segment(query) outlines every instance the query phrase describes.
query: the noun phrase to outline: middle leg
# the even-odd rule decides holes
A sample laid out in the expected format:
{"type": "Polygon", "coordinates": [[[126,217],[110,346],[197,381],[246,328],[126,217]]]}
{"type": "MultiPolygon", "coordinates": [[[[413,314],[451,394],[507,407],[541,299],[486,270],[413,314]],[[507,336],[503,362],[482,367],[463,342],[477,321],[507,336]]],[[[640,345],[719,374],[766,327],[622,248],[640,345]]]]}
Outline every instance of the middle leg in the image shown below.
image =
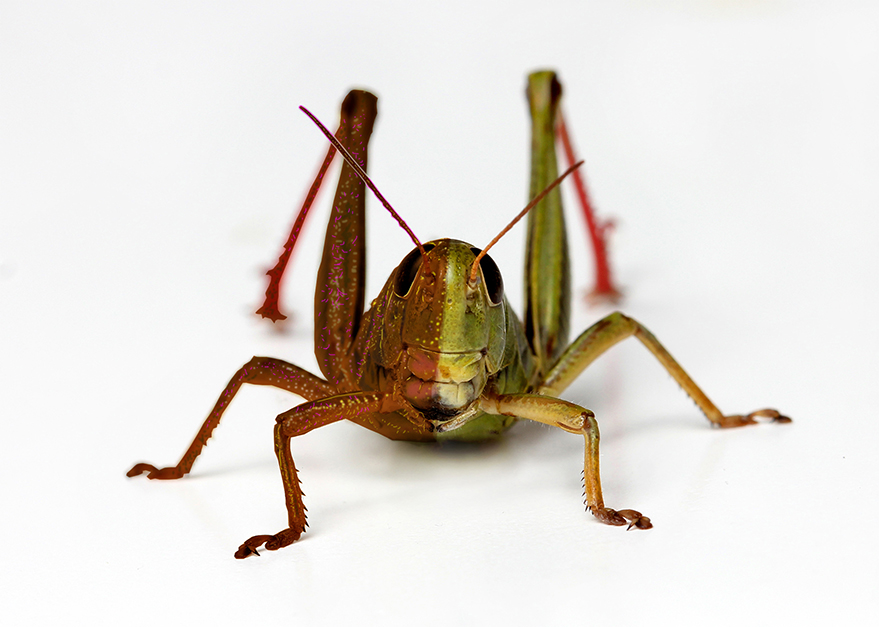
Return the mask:
{"type": "Polygon", "coordinates": [[[791,420],[774,409],[761,409],[746,415],[724,415],[696,384],[671,355],[643,325],[619,312],[615,312],[601,320],[581,334],[565,351],[553,365],[538,390],[539,394],[557,396],[592,362],[612,346],[630,336],[636,336],[657,359],[712,423],[725,428],[755,424],[758,417],[783,423],[791,420]]]}
{"type": "Polygon", "coordinates": [[[266,385],[287,390],[308,400],[332,396],[337,393],[336,388],[324,380],[299,367],[277,359],[266,357],[254,357],[237,372],[229,382],[189,447],[176,466],[159,468],[147,463],[138,463],[126,474],[130,478],[146,472],[149,479],[177,479],[189,473],[194,462],[208,441],[226,409],[243,384],[266,385]]]}

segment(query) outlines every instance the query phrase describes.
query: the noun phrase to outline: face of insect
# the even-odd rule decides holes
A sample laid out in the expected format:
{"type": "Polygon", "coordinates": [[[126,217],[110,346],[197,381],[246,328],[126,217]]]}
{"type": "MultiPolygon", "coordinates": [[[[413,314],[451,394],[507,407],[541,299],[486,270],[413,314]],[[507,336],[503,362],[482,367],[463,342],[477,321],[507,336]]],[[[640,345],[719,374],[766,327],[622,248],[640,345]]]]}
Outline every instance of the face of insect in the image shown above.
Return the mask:
{"type": "Polygon", "coordinates": [[[385,324],[376,361],[387,370],[397,369],[395,380],[402,382],[401,391],[407,401],[434,420],[460,413],[479,397],[489,376],[501,369],[505,340],[505,303],[501,276],[494,262],[487,256],[483,257],[475,283],[468,282],[472,265],[480,250],[462,241],[443,239],[424,244],[424,255],[416,247],[400,264],[383,291],[386,307],[385,324]]]}

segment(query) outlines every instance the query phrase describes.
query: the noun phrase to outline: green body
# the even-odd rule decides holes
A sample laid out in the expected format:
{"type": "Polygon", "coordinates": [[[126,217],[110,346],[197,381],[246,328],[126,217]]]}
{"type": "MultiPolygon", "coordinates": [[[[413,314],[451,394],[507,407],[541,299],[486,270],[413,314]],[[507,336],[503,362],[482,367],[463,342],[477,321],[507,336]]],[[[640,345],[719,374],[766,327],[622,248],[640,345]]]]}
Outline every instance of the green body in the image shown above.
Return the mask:
{"type": "Polygon", "coordinates": [[[474,287],[468,285],[467,276],[476,256],[471,245],[457,240],[442,239],[425,244],[426,254],[422,257],[416,248],[412,253],[420,258],[417,273],[408,293],[397,294],[398,275],[411,268],[401,265],[389,279],[363,318],[364,324],[354,343],[354,362],[365,364],[357,382],[359,389],[393,394],[395,387],[406,397],[407,380],[420,389],[409,395],[413,408],[419,414],[395,412],[392,416],[378,414],[373,416],[374,429],[393,439],[412,440],[478,440],[497,436],[515,421],[512,417],[478,413],[458,429],[437,433],[431,420],[441,421],[450,415],[463,412],[477,401],[483,390],[504,394],[530,391],[536,382],[537,368],[521,324],[504,296],[494,304],[486,291],[484,276],[481,272],[474,287]]]}

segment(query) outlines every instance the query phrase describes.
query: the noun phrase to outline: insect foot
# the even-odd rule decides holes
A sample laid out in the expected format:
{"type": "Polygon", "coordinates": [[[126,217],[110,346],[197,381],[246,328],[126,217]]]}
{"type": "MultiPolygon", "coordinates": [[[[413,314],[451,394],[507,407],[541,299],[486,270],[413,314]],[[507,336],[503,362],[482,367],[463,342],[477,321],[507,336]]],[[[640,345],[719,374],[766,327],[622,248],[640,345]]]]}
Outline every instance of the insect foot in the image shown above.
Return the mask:
{"type": "Polygon", "coordinates": [[[743,416],[744,415],[723,416],[717,424],[722,428],[730,428],[744,426],[754,424],[759,424],[757,418],[765,418],[772,422],[783,423],[791,423],[792,419],[773,409],[762,409],[743,416]]]}
{"type": "Polygon", "coordinates": [[[177,467],[167,467],[159,469],[150,464],[144,463],[138,463],[127,472],[127,477],[134,477],[142,474],[146,472],[148,479],[169,480],[178,479],[182,477],[184,473],[177,467]]]}
{"type": "Polygon", "coordinates": [[[605,507],[600,509],[592,508],[593,514],[600,522],[611,525],[620,526],[628,524],[628,529],[636,528],[639,529],[651,529],[653,526],[649,518],[634,510],[626,509],[617,511],[610,508],[605,507]]]}
{"type": "Polygon", "coordinates": [[[273,551],[289,545],[298,540],[302,533],[300,529],[287,528],[275,535],[260,535],[251,537],[244,543],[239,548],[233,556],[237,559],[243,559],[252,555],[259,556],[257,549],[264,544],[267,550],[273,551]]]}

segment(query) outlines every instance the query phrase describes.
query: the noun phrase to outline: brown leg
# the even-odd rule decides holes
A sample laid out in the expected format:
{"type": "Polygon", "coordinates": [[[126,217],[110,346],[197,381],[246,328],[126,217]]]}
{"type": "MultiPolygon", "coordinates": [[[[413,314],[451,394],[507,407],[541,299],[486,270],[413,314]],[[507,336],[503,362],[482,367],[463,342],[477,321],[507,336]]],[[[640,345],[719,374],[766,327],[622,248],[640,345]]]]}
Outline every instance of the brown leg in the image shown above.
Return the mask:
{"type": "Polygon", "coordinates": [[[600,483],[599,460],[599,444],[600,436],[597,423],[592,412],[575,404],[555,398],[533,394],[521,394],[492,396],[487,394],[480,399],[480,409],[489,414],[514,416],[558,427],[566,431],[583,435],[585,439],[584,483],[587,506],[601,523],[620,526],[628,524],[629,528],[649,529],[653,526],[650,520],[639,512],[631,509],[617,510],[605,507],[600,483]]]}
{"type": "Polygon", "coordinates": [[[302,499],[303,494],[289,447],[289,440],[316,428],[345,419],[361,424],[366,423],[366,416],[380,412],[383,394],[361,392],[336,396],[302,404],[278,416],[274,432],[275,450],[281,472],[288,515],[288,527],[274,535],[257,535],[246,540],[235,553],[236,558],[241,559],[258,554],[257,549],[264,544],[267,550],[276,550],[297,541],[306,528],[306,511],[302,499]]]}
{"type": "Polygon", "coordinates": [[[234,375],[222,393],[188,449],[176,466],[161,468],[145,463],[137,463],[127,474],[130,478],[146,472],[149,479],[177,479],[190,472],[192,465],[203,449],[226,409],[243,384],[266,385],[287,390],[308,400],[313,400],[330,396],[337,393],[335,387],[318,377],[298,367],[278,359],[263,357],[254,357],[234,375]]]}

